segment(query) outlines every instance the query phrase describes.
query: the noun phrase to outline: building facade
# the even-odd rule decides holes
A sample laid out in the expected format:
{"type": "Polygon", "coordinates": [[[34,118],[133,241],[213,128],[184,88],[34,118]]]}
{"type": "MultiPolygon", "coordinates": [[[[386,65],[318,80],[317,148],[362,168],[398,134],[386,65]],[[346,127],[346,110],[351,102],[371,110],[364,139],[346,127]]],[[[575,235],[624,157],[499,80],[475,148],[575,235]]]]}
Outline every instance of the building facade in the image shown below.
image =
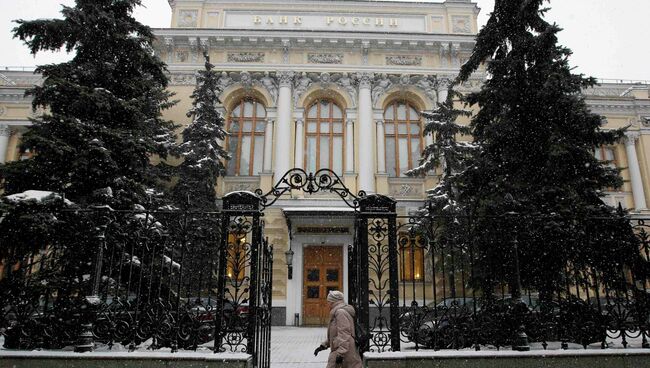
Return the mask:
{"type": "MultiPolygon", "coordinates": [[[[218,182],[218,196],[238,190],[268,190],[294,166],[311,173],[324,168],[334,171],[352,192],[362,191],[390,195],[398,201],[398,213],[406,214],[422,205],[426,189],[437,184],[436,172],[424,178],[409,178],[403,174],[417,164],[423,147],[433,140],[422,136],[421,112],[433,110],[446,96],[447,87],[473,49],[479,8],[469,0],[448,0],[439,3],[383,2],[336,0],[171,0],[172,27],[156,30],[156,50],[169,67],[170,88],[181,102],[167,112],[165,117],[185,126],[197,70],[203,68],[203,52],[207,52],[220,75],[222,109],[231,135],[225,143],[233,158],[228,162],[228,175],[218,182]]],[[[265,214],[265,232],[275,249],[273,298],[274,324],[309,325],[327,323],[325,297],[328,289],[340,289],[347,294],[347,245],[353,242],[353,213],[337,195],[324,193],[313,195],[295,192],[278,200],[265,214]],[[293,271],[290,278],[284,254],[293,251],[293,271]]],[[[593,111],[605,116],[605,128],[631,126],[625,140],[614,146],[602,147],[595,154],[623,169],[624,187],[607,193],[606,200],[613,205],[620,203],[638,213],[646,210],[650,184],[650,87],[646,82],[611,81],[584,92],[593,111]]],[[[0,162],[22,159],[31,155],[18,149],[21,136],[34,113],[23,91],[41,80],[29,70],[0,70],[0,162]]],[[[463,92],[479,89],[484,76],[480,72],[459,89],[463,92]]],[[[415,262],[414,269],[403,271],[413,279],[424,273],[424,263],[415,262]]]]}

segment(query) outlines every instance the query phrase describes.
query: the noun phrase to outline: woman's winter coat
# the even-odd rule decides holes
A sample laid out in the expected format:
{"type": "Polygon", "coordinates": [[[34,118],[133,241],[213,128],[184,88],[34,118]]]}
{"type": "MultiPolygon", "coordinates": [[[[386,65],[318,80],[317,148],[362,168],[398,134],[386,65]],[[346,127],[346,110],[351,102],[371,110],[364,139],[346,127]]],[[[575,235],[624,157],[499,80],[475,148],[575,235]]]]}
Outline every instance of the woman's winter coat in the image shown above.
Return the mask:
{"type": "Polygon", "coordinates": [[[355,311],[353,307],[341,301],[333,305],[330,312],[330,320],[327,333],[327,340],[321,344],[331,349],[328,359],[327,368],[362,368],[362,362],[355,344],[355,335],[354,321],[355,311]],[[336,366],[336,360],[337,356],[343,357],[343,363],[336,366]]]}

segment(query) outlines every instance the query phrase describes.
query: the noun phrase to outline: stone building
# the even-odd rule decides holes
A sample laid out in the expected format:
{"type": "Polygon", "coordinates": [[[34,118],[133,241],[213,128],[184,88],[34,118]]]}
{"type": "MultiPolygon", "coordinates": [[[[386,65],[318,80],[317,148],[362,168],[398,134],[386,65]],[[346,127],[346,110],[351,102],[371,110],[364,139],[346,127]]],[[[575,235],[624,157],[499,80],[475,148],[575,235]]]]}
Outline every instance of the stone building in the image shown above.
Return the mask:
{"type": "MultiPolygon", "coordinates": [[[[327,167],[339,175],[353,194],[360,190],[392,196],[398,201],[398,212],[404,214],[421,206],[426,190],[436,184],[436,173],[423,178],[406,178],[403,173],[416,165],[422,149],[432,138],[423,136],[420,112],[432,110],[446,97],[446,87],[473,50],[479,8],[469,0],[447,0],[439,3],[383,2],[345,0],[171,0],[172,27],[157,30],[157,51],[170,70],[170,88],[181,101],[164,116],[181,124],[187,124],[196,71],[203,67],[202,51],[207,51],[220,74],[221,101],[231,135],[226,143],[233,158],[228,164],[228,176],[218,182],[219,197],[231,191],[261,189],[266,192],[290,169],[296,167],[311,173],[327,167]]],[[[323,194],[311,195],[295,192],[278,200],[265,214],[265,232],[276,251],[273,288],[274,324],[320,324],[326,321],[325,293],[332,287],[347,292],[347,244],[353,243],[353,213],[337,195],[323,194]],[[293,273],[290,279],[284,253],[293,250],[293,273]]],[[[645,210],[650,186],[650,87],[647,82],[605,81],[601,86],[585,91],[590,108],[606,117],[605,128],[631,127],[626,140],[615,146],[599,148],[596,154],[622,168],[625,185],[618,191],[608,192],[606,200],[641,213],[645,210]]],[[[32,112],[23,91],[40,80],[29,70],[0,70],[0,163],[29,157],[29,152],[19,152],[18,145],[32,112]]],[[[466,91],[479,88],[484,76],[478,73],[460,89],[466,91]]],[[[423,274],[424,263],[416,262],[408,277],[416,278],[423,274]]]]}

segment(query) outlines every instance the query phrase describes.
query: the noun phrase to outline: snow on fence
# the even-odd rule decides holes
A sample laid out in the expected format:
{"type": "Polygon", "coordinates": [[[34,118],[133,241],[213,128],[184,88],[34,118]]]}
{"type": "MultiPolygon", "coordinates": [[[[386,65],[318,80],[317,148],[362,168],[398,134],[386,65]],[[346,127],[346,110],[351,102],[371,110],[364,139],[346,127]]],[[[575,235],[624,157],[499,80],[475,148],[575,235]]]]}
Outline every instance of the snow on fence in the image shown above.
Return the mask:
{"type": "MultiPolygon", "coordinates": [[[[50,226],[35,226],[31,234],[9,234],[14,215],[0,216],[2,270],[0,276],[0,325],[6,349],[60,349],[73,345],[77,351],[91,350],[95,344],[135,351],[140,345],[151,349],[196,350],[208,346],[218,353],[225,350],[242,351],[246,339],[256,333],[262,317],[257,318],[258,306],[247,304],[250,293],[253,221],[229,213],[227,222],[222,221],[223,213],[193,213],[185,211],[117,211],[103,208],[83,210],[62,210],[42,214],[41,220],[50,226]],[[220,299],[218,295],[219,281],[227,283],[220,299]]],[[[378,341],[386,337],[375,331],[389,331],[390,311],[399,309],[399,332],[403,349],[464,349],[483,350],[508,346],[525,351],[533,342],[545,349],[556,341],[563,350],[574,344],[585,347],[607,348],[610,340],[617,339],[622,347],[649,347],[650,296],[647,275],[650,252],[647,219],[621,216],[617,224],[593,222],[593,231],[604,226],[635,226],[635,239],[601,239],[588,232],[575,238],[585,250],[611,246],[619,241],[634,241],[638,263],[615,263],[616,274],[568,262],[553,279],[552,294],[530,287],[540,283],[530,264],[555,255],[527,253],[527,243],[541,240],[503,236],[508,251],[502,254],[502,271],[491,275],[480,275],[482,258],[478,244],[484,244],[491,234],[475,234],[472,221],[492,221],[497,236],[512,219],[399,217],[392,236],[396,237],[399,283],[398,290],[387,290],[385,244],[368,247],[369,267],[375,267],[368,284],[371,306],[368,326],[359,327],[372,333],[360,337],[378,341]],[[400,305],[388,306],[388,294],[397,292],[400,305]],[[442,228],[456,227],[455,235],[442,237],[442,228]],[[490,293],[485,292],[488,280],[494,287],[490,293]]],[[[269,288],[272,275],[266,263],[265,281],[257,287],[269,288]]],[[[544,223],[555,219],[531,219],[520,220],[544,223]]],[[[260,243],[265,255],[270,256],[268,244],[260,243]]],[[[597,257],[586,252],[583,257],[597,257]]]]}

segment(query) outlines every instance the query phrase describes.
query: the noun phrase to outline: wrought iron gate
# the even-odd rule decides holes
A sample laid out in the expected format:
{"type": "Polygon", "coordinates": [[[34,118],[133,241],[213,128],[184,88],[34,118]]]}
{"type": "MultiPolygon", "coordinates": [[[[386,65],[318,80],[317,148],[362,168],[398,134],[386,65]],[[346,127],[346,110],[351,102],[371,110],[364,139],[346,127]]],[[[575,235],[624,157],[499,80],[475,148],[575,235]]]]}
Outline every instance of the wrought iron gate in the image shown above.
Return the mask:
{"type": "Polygon", "coordinates": [[[272,247],[263,236],[262,201],[259,196],[249,192],[233,192],[223,198],[223,213],[221,221],[221,250],[218,270],[218,274],[217,309],[223,313],[215,319],[215,351],[245,352],[252,355],[254,367],[265,368],[270,367],[270,341],[272,282],[272,268],[273,260],[272,247]]]}

